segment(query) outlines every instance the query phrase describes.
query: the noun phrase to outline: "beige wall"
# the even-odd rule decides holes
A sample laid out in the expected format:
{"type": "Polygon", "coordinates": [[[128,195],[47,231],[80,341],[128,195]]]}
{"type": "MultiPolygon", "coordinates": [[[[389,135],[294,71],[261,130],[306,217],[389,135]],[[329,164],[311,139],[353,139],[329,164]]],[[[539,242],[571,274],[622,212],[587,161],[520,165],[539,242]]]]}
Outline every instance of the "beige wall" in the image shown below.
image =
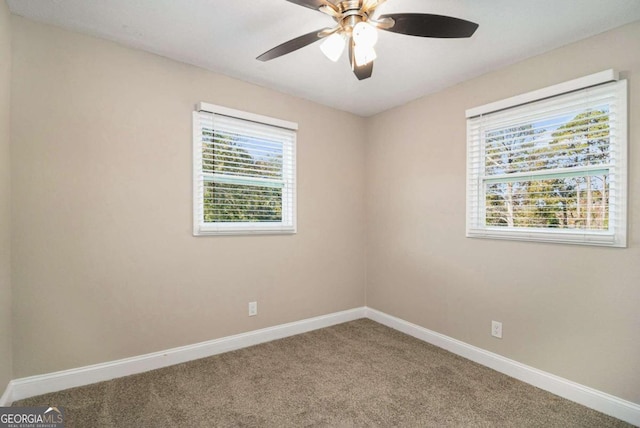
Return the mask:
{"type": "Polygon", "coordinates": [[[640,21],[486,75],[379,115],[368,124],[369,138],[367,149],[368,268],[367,305],[468,343],[640,404],[640,199],[640,161],[637,144],[640,135],[640,21]],[[618,249],[472,239],[465,238],[465,109],[603,70],[608,68],[618,69],[629,79],[630,93],[630,201],[629,249],[618,249]],[[490,337],[490,320],[503,321],[503,340],[490,337]]]}
{"type": "Polygon", "coordinates": [[[14,71],[12,108],[13,222],[14,349],[16,378],[128,357],[343,310],[364,306],[364,119],[137,50],[13,17],[14,71]],[[191,113],[199,100],[298,122],[298,234],[291,236],[226,237],[192,237],[192,198],[191,113]],[[258,300],[258,317],[247,317],[247,303],[258,300]]]}
{"type": "Polygon", "coordinates": [[[4,392],[4,388],[12,378],[11,318],[10,252],[10,141],[10,92],[11,70],[11,35],[10,14],[5,1],[0,0],[0,395],[4,392]]]}

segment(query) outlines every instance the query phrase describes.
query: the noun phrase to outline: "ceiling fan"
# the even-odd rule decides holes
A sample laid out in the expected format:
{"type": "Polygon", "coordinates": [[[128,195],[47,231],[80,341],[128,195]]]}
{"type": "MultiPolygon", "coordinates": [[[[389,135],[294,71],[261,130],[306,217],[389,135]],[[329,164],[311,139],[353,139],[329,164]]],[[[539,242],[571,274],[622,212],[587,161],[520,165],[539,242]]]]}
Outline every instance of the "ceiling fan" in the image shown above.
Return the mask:
{"type": "Polygon", "coordinates": [[[373,61],[376,57],[374,46],[377,41],[377,29],[408,35],[435,38],[466,38],[472,36],[478,27],[476,23],[452,17],[430,14],[408,13],[398,13],[375,16],[375,10],[387,0],[286,0],[292,3],[322,12],[332,17],[337,23],[334,27],[321,29],[298,37],[281,44],[257,57],[261,61],[269,61],[311,44],[321,39],[325,39],[321,46],[323,52],[330,60],[337,61],[348,43],[349,51],[349,62],[356,77],[361,80],[371,77],[373,69],[373,61]]]}

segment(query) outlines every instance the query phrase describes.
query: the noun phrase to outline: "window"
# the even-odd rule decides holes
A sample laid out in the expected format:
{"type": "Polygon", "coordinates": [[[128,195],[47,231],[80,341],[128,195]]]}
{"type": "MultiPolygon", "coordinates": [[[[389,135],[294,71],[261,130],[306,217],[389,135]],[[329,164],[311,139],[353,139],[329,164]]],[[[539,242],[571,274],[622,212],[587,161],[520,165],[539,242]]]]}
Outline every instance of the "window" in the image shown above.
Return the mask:
{"type": "Polygon", "coordinates": [[[505,239],[626,247],[627,88],[625,80],[619,80],[613,69],[467,111],[467,237],[505,239]]]}
{"type": "Polygon", "coordinates": [[[204,103],[200,103],[193,116],[194,140],[194,235],[246,234],[253,233],[296,233],[296,212],[295,153],[297,124],[204,103]]]}

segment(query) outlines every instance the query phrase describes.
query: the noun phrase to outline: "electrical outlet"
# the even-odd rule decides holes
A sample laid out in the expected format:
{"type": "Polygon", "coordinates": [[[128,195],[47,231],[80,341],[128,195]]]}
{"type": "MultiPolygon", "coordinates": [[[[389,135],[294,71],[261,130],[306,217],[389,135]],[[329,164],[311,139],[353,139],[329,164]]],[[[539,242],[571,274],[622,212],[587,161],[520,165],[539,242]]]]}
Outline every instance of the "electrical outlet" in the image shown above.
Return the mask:
{"type": "Polygon", "coordinates": [[[502,338],[502,323],[497,321],[492,321],[491,330],[491,335],[494,337],[498,338],[502,338]]]}
{"type": "Polygon", "coordinates": [[[257,314],[257,302],[253,301],[255,302],[249,302],[248,307],[248,315],[251,316],[256,316],[257,314]]]}

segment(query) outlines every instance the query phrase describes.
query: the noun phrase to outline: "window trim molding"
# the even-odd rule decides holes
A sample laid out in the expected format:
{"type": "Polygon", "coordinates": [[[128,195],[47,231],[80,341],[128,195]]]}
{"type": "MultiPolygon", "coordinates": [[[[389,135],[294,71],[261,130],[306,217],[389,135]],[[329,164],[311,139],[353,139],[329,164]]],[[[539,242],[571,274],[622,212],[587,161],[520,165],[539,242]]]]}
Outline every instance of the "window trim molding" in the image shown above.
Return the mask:
{"type": "MultiPolygon", "coordinates": [[[[292,164],[291,176],[293,180],[293,187],[291,191],[291,196],[286,202],[291,205],[291,225],[285,227],[282,222],[252,222],[216,223],[214,227],[205,225],[200,221],[201,205],[201,198],[198,183],[202,174],[202,168],[198,166],[201,161],[201,153],[202,135],[197,128],[200,113],[210,113],[216,115],[221,115],[276,127],[296,132],[299,128],[297,123],[204,102],[199,102],[192,114],[192,131],[193,135],[192,146],[193,151],[192,164],[193,171],[192,182],[192,192],[193,236],[197,237],[201,236],[248,235],[289,235],[297,233],[297,167],[296,156],[297,146],[295,137],[291,148],[292,164]]],[[[285,203],[283,198],[283,212],[285,203]]]]}
{"type": "Polygon", "coordinates": [[[263,124],[270,125],[290,130],[297,131],[299,127],[297,123],[262,115],[229,108],[204,102],[199,102],[196,108],[196,112],[205,112],[227,116],[263,124]]]}
{"type": "Polygon", "coordinates": [[[573,244],[627,248],[628,220],[628,86],[626,79],[619,79],[618,72],[611,69],[605,71],[484,105],[466,110],[467,126],[467,145],[466,236],[470,238],[479,238],[573,244]],[[593,231],[569,229],[550,230],[543,228],[506,229],[502,227],[472,227],[472,218],[476,219],[484,213],[484,204],[481,200],[482,191],[478,189],[478,199],[474,200],[482,207],[472,207],[473,200],[469,193],[472,180],[470,176],[470,121],[489,114],[535,102],[616,81],[619,98],[617,106],[619,111],[623,112],[624,120],[618,122],[619,127],[616,137],[616,146],[624,158],[614,166],[616,180],[620,183],[616,203],[619,207],[616,211],[618,227],[611,231],[593,231]]]}
{"type": "Polygon", "coordinates": [[[465,114],[467,119],[511,108],[530,103],[540,101],[547,98],[554,97],[567,93],[584,89],[594,86],[619,80],[619,73],[611,68],[603,71],[558,84],[525,93],[501,100],[466,110],[465,114]]]}

